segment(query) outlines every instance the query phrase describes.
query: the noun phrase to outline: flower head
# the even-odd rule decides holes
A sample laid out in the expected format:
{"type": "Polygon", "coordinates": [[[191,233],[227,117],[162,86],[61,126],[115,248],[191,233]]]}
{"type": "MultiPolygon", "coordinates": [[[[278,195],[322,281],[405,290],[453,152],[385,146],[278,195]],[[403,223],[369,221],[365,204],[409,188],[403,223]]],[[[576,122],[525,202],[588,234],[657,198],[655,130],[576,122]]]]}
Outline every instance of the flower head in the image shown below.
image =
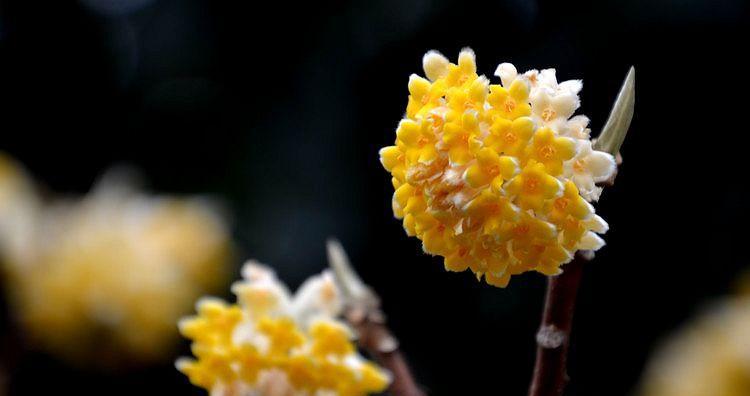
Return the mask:
{"type": "MultiPolygon", "coordinates": [[[[14,182],[12,192],[2,204],[13,208],[12,216],[0,216],[0,252],[3,272],[7,272],[11,309],[34,348],[50,352],[62,358],[100,367],[129,363],[140,363],[164,359],[174,351],[180,338],[173,323],[189,311],[194,299],[203,294],[216,290],[226,279],[231,250],[228,228],[216,209],[203,199],[151,196],[138,191],[114,174],[108,174],[91,193],[81,199],[43,201],[31,188],[31,179],[24,183],[14,182]],[[2,230],[13,230],[6,235],[2,230]]],[[[2,164],[0,158],[0,192],[3,188],[2,164]]]]}
{"type": "Polygon", "coordinates": [[[306,280],[294,296],[290,295],[287,288],[278,280],[272,270],[251,260],[242,269],[244,280],[235,283],[232,288],[237,297],[238,304],[230,304],[218,299],[204,298],[197,303],[197,315],[182,319],[178,325],[182,334],[193,341],[192,350],[196,359],[180,358],[176,365],[195,385],[207,389],[213,396],[240,393],[244,394],[300,396],[318,394],[346,396],[365,395],[382,391],[389,383],[388,375],[381,369],[359,355],[351,341],[352,333],[347,326],[336,318],[342,310],[341,294],[328,271],[306,280]]]}
{"type": "Polygon", "coordinates": [[[595,234],[605,232],[607,227],[588,202],[597,199],[600,189],[596,184],[610,177],[615,169],[614,158],[609,154],[593,150],[589,139],[588,118],[574,114],[580,103],[577,93],[583,88],[580,79],[558,82],[554,68],[520,74],[512,64],[502,63],[495,72],[502,82],[494,85],[485,77],[478,74],[473,50],[463,49],[456,65],[435,51],[428,52],[422,60],[426,78],[412,75],[409,81],[409,101],[405,117],[397,127],[395,144],[380,150],[381,163],[391,174],[395,191],[392,202],[395,217],[402,219],[407,234],[421,238],[425,252],[445,257],[445,268],[451,271],[471,270],[490,284],[504,287],[512,275],[532,270],[555,275],[578,249],[599,249],[604,241],[595,234]]]}
{"type": "Polygon", "coordinates": [[[659,347],[646,368],[637,393],[642,396],[741,396],[750,394],[750,345],[747,338],[750,333],[750,296],[732,296],[709,304],[697,317],[669,337],[667,342],[659,347]]]}

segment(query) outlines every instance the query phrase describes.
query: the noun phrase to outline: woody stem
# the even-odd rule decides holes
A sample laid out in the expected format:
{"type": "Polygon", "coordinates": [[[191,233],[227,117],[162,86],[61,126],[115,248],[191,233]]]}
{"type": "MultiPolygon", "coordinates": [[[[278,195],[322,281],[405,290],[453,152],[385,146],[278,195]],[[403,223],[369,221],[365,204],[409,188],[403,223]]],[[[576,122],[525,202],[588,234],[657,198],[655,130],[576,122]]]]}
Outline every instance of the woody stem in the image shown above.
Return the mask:
{"type": "Polygon", "coordinates": [[[553,277],[548,277],[546,296],[541,325],[536,336],[537,345],[536,362],[528,396],[561,396],[569,379],[566,368],[572,322],[577,293],[581,281],[583,264],[589,260],[585,253],[578,252],[571,263],[567,264],[563,273],[553,277]]]}
{"type": "Polygon", "coordinates": [[[365,350],[382,366],[389,370],[393,376],[393,380],[389,390],[393,396],[427,396],[417,383],[405,358],[399,348],[398,343],[386,325],[384,316],[378,311],[367,313],[355,309],[349,311],[346,316],[348,321],[355,329],[358,335],[358,343],[365,350]]]}

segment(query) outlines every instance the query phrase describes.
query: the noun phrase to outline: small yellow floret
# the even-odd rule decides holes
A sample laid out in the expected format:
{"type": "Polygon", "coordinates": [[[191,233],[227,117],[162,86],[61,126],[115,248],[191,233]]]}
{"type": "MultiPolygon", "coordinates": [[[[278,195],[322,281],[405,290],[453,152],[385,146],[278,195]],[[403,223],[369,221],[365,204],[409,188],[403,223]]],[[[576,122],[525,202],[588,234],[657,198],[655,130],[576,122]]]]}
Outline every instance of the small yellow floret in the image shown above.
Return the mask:
{"type": "Polygon", "coordinates": [[[320,321],[311,326],[310,333],[313,338],[312,353],[317,356],[322,357],[331,355],[338,356],[344,356],[354,351],[353,347],[350,341],[351,335],[345,326],[332,322],[328,322],[320,321]]]}

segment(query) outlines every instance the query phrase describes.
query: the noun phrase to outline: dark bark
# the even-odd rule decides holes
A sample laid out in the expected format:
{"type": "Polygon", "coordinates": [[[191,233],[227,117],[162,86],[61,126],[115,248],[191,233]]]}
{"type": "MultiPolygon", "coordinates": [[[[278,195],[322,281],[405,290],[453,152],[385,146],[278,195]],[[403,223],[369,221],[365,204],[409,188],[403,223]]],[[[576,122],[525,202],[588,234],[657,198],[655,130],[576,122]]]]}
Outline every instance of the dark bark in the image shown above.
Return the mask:
{"type": "Polygon", "coordinates": [[[581,280],[583,264],[588,261],[586,252],[578,252],[572,262],[564,266],[564,272],[557,276],[549,277],[542,320],[536,339],[537,343],[536,362],[529,392],[529,396],[561,396],[569,379],[567,373],[567,360],[573,316],[578,288],[581,280]]]}
{"type": "Polygon", "coordinates": [[[380,311],[370,312],[364,312],[360,310],[352,309],[347,313],[346,318],[355,329],[358,335],[358,344],[370,354],[372,358],[382,366],[390,371],[393,376],[393,380],[389,389],[390,393],[394,396],[427,396],[417,383],[405,358],[399,349],[399,344],[386,325],[384,317],[380,311]]]}

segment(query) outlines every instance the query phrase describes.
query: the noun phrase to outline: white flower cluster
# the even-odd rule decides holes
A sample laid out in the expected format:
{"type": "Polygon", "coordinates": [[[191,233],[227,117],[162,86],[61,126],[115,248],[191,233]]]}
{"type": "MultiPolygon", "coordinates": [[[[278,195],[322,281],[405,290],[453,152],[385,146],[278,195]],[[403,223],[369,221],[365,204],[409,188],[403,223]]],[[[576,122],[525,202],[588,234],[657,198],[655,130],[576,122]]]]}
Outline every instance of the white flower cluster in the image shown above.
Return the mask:
{"type": "Polygon", "coordinates": [[[335,283],[332,273],[328,270],[309,278],[300,286],[296,292],[292,295],[286,285],[279,280],[272,269],[254,260],[249,260],[244,265],[241,272],[243,279],[234,283],[231,290],[236,296],[240,305],[251,313],[250,320],[267,316],[283,316],[292,318],[301,328],[308,328],[315,320],[324,319],[334,319],[342,313],[343,307],[341,292],[335,283]]]}

